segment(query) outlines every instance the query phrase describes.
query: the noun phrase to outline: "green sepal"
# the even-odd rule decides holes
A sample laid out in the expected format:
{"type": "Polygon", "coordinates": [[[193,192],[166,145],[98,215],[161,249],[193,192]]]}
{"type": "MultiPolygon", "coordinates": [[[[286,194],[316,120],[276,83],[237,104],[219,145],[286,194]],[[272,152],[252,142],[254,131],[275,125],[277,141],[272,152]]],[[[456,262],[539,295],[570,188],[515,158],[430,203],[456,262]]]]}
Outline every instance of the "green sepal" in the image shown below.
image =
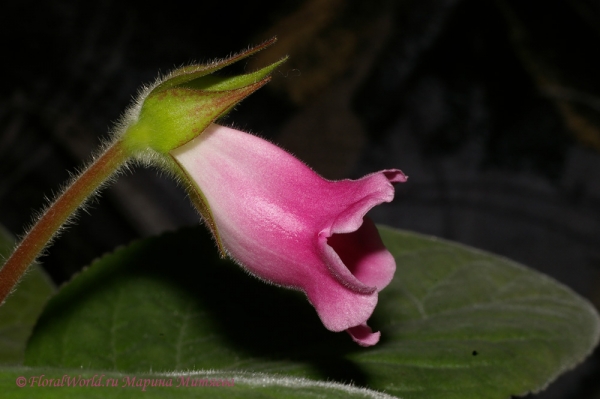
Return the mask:
{"type": "Polygon", "coordinates": [[[233,90],[245,87],[263,79],[269,75],[276,68],[288,60],[286,56],[280,60],[257,71],[247,74],[235,76],[226,76],[206,75],[182,84],[178,85],[178,87],[198,90],[215,91],[233,90]]]}
{"type": "Polygon", "coordinates": [[[194,90],[189,88],[174,88],[149,95],[144,102],[137,122],[128,129],[123,139],[126,144],[130,149],[143,151],[149,148],[165,155],[172,150],[186,143],[199,135],[216,119],[223,115],[236,104],[268,82],[271,78],[267,77],[255,83],[235,90],[217,91],[194,90]]]}
{"type": "Polygon", "coordinates": [[[208,64],[198,64],[186,66],[174,70],[169,73],[162,82],[153,89],[151,93],[155,93],[175,87],[180,86],[202,77],[213,73],[227,66],[231,65],[256,53],[262,50],[276,42],[276,37],[274,37],[258,45],[231,57],[208,64]]]}
{"type": "Polygon", "coordinates": [[[225,60],[207,65],[194,65],[180,68],[170,73],[162,82],[158,84],[140,101],[139,113],[126,130],[122,138],[125,145],[131,153],[143,152],[149,149],[165,155],[201,134],[211,123],[231,110],[235,105],[261,87],[270,80],[269,74],[277,67],[286,61],[287,57],[252,73],[229,77],[212,75],[212,73],[259,51],[273,43],[275,39],[271,40],[225,60]]]}

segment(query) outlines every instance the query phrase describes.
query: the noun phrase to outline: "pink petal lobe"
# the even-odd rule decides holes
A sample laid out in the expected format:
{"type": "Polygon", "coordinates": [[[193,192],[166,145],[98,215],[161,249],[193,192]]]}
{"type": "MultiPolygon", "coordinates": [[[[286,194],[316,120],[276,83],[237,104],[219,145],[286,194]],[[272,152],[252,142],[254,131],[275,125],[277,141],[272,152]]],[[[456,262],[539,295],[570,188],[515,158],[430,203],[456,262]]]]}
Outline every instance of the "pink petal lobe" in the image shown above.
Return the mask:
{"type": "MultiPolygon", "coordinates": [[[[334,234],[327,239],[327,245],[332,248],[337,256],[330,258],[328,264],[330,264],[334,274],[340,277],[344,285],[354,286],[344,281],[351,278],[360,282],[364,287],[373,287],[372,291],[380,291],[389,284],[392,279],[396,269],[395,259],[385,247],[374,224],[369,218],[365,217],[361,226],[355,232],[342,234],[334,234]]],[[[355,291],[361,291],[361,287],[356,287],[355,291]]]]}
{"type": "Polygon", "coordinates": [[[399,170],[386,170],[374,173],[357,180],[346,180],[331,182],[334,186],[336,191],[336,195],[344,206],[338,206],[336,217],[328,228],[332,230],[327,234],[338,233],[347,233],[356,231],[362,225],[362,220],[366,213],[375,206],[385,202],[391,202],[394,197],[394,183],[406,181],[406,176],[399,170]]]}
{"type": "Polygon", "coordinates": [[[372,314],[378,300],[377,294],[365,295],[356,293],[342,286],[333,279],[329,278],[314,283],[305,290],[308,298],[315,308],[321,320],[326,328],[332,331],[339,332],[360,324],[365,322],[372,314]]]}
{"type": "Polygon", "coordinates": [[[365,323],[351,328],[350,327],[347,331],[355,342],[360,345],[365,347],[372,346],[378,343],[380,338],[381,333],[377,332],[373,333],[370,327],[365,323]]]}

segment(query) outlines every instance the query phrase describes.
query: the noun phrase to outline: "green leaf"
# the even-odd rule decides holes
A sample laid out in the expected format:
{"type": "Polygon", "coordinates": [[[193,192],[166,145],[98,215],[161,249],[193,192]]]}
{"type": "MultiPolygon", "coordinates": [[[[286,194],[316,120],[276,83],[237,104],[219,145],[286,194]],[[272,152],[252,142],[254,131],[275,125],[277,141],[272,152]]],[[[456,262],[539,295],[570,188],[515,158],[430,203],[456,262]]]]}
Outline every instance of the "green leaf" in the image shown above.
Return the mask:
{"type": "Polygon", "coordinates": [[[303,379],[256,373],[191,372],[131,374],[75,369],[37,368],[22,368],[4,369],[0,368],[0,385],[2,389],[3,398],[18,399],[42,398],[46,399],[115,398],[142,398],[146,399],[187,398],[212,398],[231,399],[236,398],[245,399],[260,398],[309,399],[317,397],[325,397],[335,399],[357,398],[366,399],[392,399],[393,397],[379,392],[336,383],[313,381],[303,379]]]}
{"type": "MultiPolygon", "coordinates": [[[[0,364],[19,364],[23,362],[26,343],[36,321],[48,299],[55,291],[54,285],[39,265],[32,265],[26,275],[19,284],[17,289],[0,308],[0,364]]],[[[4,263],[4,259],[10,255],[14,245],[14,240],[9,233],[0,226],[0,266],[4,263]]]]}
{"type": "Polygon", "coordinates": [[[396,279],[381,294],[379,304],[369,324],[382,331],[382,341],[369,350],[355,345],[345,333],[330,333],[321,324],[312,308],[301,294],[265,284],[247,276],[230,262],[220,260],[209,235],[200,227],[140,241],[101,259],[67,285],[51,300],[38,323],[25,355],[27,365],[135,372],[199,369],[241,370],[276,373],[329,380],[348,381],[405,398],[501,398],[542,389],[559,374],[581,362],[598,342],[600,319],[590,304],[567,288],[542,275],[510,261],[463,246],[410,233],[381,228],[382,237],[397,261],[396,279]]]}
{"type": "Polygon", "coordinates": [[[598,314],[591,304],[566,287],[543,275],[509,260],[454,243],[381,227],[382,239],[396,258],[399,269],[393,284],[382,293],[377,315],[382,324],[384,342],[373,350],[353,357],[372,378],[371,385],[408,398],[499,398],[541,390],[561,373],[572,368],[589,355],[598,342],[600,331],[598,314]],[[418,384],[406,384],[413,380],[418,384]]]}

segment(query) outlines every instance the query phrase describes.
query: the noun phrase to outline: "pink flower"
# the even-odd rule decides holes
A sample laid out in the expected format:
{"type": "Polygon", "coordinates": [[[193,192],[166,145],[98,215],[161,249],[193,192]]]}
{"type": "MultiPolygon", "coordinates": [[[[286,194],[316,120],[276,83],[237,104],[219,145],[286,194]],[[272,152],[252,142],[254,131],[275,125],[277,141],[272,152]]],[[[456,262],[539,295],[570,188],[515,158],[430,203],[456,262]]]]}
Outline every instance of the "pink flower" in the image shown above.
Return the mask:
{"type": "Polygon", "coordinates": [[[394,258],[384,247],[374,223],[364,215],[374,206],[394,199],[394,189],[391,183],[406,182],[406,177],[400,170],[386,170],[368,175],[358,180],[329,181],[323,178],[293,156],[267,141],[243,132],[213,124],[197,138],[171,153],[197,187],[210,214],[216,239],[228,254],[252,274],[268,282],[303,291],[317,311],[325,327],[332,331],[347,331],[358,344],[368,346],[377,344],[380,332],[373,333],[366,323],[376,306],[379,291],[391,281],[396,267],[394,258]]]}

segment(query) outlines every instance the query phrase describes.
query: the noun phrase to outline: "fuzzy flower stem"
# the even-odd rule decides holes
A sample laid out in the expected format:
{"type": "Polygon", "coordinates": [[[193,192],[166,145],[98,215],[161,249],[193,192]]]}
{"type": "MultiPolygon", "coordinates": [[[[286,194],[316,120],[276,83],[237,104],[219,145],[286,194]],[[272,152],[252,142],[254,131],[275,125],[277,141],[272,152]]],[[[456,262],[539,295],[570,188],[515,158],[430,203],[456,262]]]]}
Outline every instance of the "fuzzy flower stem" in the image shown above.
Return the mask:
{"type": "Polygon", "coordinates": [[[74,213],[102,184],[126,162],[130,154],[121,141],[116,141],[110,146],[85,169],[57,198],[45,211],[17,246],[0,271],[0,305],[12,291],[28,268],[55,236],[60,229],[74,213]]]}

